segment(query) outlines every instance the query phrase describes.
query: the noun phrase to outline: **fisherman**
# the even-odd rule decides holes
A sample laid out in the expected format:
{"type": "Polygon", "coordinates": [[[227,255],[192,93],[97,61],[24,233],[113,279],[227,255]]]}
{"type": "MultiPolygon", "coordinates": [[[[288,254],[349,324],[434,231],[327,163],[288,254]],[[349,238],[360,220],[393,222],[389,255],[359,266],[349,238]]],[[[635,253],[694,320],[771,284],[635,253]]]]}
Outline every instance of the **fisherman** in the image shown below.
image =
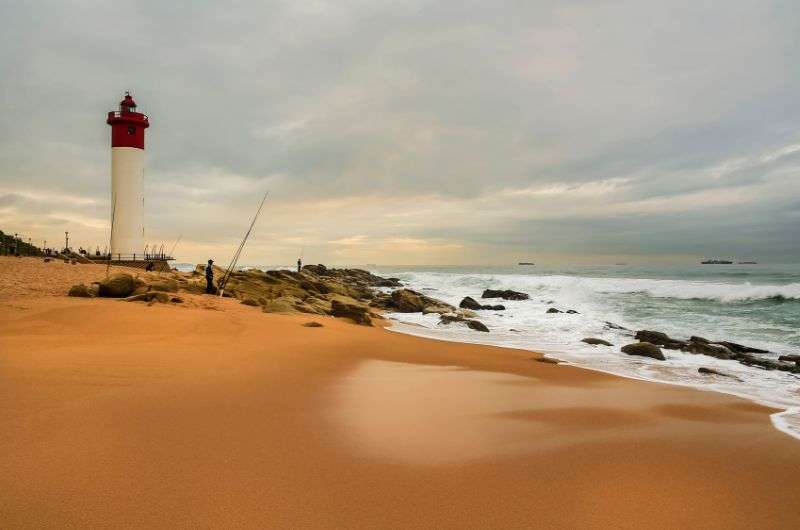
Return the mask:
{"type": "Polygon", "coordinates": [[[205,275],[207,284],[206,291],[207,294],[214,294],[215,290],[213,283],[213,275],[214,277],[213,268],[213,260],[209,259],[207,265],[205,269],[205,275]]]}
{"type": "Polygon", "coordinates": [[[302,266],[302,259],[300,258],[298,258],[297,263],[297,272],[301,272],[302,266]]]}

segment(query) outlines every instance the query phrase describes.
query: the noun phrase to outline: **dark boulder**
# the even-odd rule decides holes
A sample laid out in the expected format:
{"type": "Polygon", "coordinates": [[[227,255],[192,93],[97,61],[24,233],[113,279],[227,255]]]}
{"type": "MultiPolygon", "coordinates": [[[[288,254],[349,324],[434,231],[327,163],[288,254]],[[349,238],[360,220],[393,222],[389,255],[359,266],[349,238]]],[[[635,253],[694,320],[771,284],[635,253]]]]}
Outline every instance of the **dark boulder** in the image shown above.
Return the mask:
{"type": "Polygon", "coordinates": [[[791,364],[762,357],[748,353],[739,353],[734,354],[736,359],[741,363],[748,366],[756,366],[768,370],[777,370],[796,373],[800,373],[800,365],[795,364],[791,364]]]}
{"type": "Polygon", "coordinates": [[[779,361],[790,362],[792,362],[800,364],[800,354],[792,354],[788,355],[785,355],[779,356],[779,361]]]}
{"type": "Polygon", "coordinates": [[[489,332],[489,329],[484,324],[477,320],[469,319],[457,314],[442,314],[440,317],[440,324],[462,323],[467,325],[471,329],[476,331],[489,332]]]}
{"type": "Polygon", "coordinates": [[[488,327],[481,322],[477,320],[467,320],[466,322],[468,327],[473,330],[483,332],[489,332],[488,327]]]}
{"type": "Polygon", "coordinates": [[[735,358],[735,354],[725,347],[708,343],[690,342],[682,349],[687,352],[695,354],[700,354],[726,360],[735,358]]]}
{"type": "Polygon", "coordinates": [[[555,308],[551,307],[546,312],[546,314],[556,314],[563,313],[563,312],[555,308]]]}
{"type": "Polygon", "coordinates": [[[320,323],[315,321],[312,321],[302,324],[303,327],[316,328],[323,327],[323,324],[320,323]]]}
{"type": "Polygon", "coordinates": [[[483,305],[479,303],[471,297],[466,297],[459,303],[459,307],[468,309],[477,310],[483,309],[483,305]]]}
{"type": "Polygon", "coordinates": [[[568,314],[579,314],[579,312],[575,310],[571,309],[570,309],[565,312],[568,314]]]}
{"type": "Polygon", "coordinates": [[[501,305],[485,305],[481,304],[471,297],[466,297],[460,302],[459,307],[461,308],[473,310],[505,310],[505,306],[501,305]]]}
{"type": "Polygon", "coordinates": [[[674,341],[664,343],[662,346],[663,348],[673,350],[682,350],[687,346],[687,342],[676,340],[672,340],[674,341]]]}
{"type": "Polygon", "coordinates": [[[737,353],[769,353],[769,350],[760,349],[739,344],[733,342],[725,341],[717,341],[713,344],[718,344],[723,346],[727,348],[731,351],[737,353]]]}
{"type": "Polygon", "coordinates": [[[648,342],[640,342],[626,345],[621,348],[621,351],[629,355],[643,356],[663,361],[666,360],[661,350],[658,346],[648,342]]]}
{"type": "Polygon", "coordinates": [[[588,337],[590,338],[585,338],[580,341],[591,345],[598,345],[613,346],[613,344],[603,339],[588,337]]]}
{"type": "Polygon", "coordinates": [[[507,300],[525,300],[529,299],[529,295],[525,293],[513,291],[514,290],[495,290],[487,289],[482,293],[482,298],[501,298],[507,300]]]}
{"type": "Polygon", "coordinates": [[[641,330],[636,332],[635,338],[643,342],[647,342],[652,344],[661,345],[668,343],[677,342],[664,333],[656,331],[646,330],[641,330]]]}
{"type": "Polygon", "coordinates": [[[132,275],[125,273],[116,273],[105,279],[99,283],[99,296],[103,297],[124,298],[130,295],[137,288],[137,284],[132,275]]]}
{"type": "Polygon", "coordinates": [[[368,309],[357,305],[344,303],[334,299],[331,303],[331,315],[336,317],[347,318],[358,324],[368,326],[372,326],[372,323],[368,309]]]}
{"type": "Polygon", "coordinates": [[[689,342],[703,343],[707,343],[712,342],[707,339],[699,336],[694,336],[694,335],[690,337],[689,342]]]}

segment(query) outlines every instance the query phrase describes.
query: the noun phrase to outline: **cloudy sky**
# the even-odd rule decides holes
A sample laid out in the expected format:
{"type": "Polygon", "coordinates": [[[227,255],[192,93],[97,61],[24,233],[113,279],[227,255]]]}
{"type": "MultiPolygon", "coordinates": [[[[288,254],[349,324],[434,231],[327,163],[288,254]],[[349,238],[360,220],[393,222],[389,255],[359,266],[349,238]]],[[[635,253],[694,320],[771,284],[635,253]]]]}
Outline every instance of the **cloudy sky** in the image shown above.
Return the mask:
{"type": "Polygon", "coordinates": [[[265,189],[271,194],[244,261],[248,263],[291,263],[302,250],[307,261],[341,264],[505,264],[522,259],[556,263],[691,262],[702,256],[749,257],[770,261],[800,260],[800,5],[794,0],[383,1],[377,0],[212,2],[115,1],[0,2],[0,229],[59,242],[68,229],[76,245],[103,246],[108,237],[110,210],[110,131],[104,119],[128,89],[152,120],[147,139],[146,216],[147,242],[169,246],[182,235],[176,254],[184,261],[228,260],[265,189]]]}

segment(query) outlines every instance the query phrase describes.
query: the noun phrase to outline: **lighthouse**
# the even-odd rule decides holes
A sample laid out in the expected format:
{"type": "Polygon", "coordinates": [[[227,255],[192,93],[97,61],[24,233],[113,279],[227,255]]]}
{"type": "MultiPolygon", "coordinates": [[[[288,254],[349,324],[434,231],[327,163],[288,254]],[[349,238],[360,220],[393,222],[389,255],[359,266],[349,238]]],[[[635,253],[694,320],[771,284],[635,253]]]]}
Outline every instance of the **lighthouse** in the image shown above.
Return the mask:
{"type": "Polygon", "coordinates": [[[134,256],[142,256],[144,249],[144,179],[145,131],[149,126],[148,116],[137,111],[137,106],[132,96],[127,91],[117,111],[110,111],[107,116],[107,122],[111,127],[112,233],[110,250],[114,259],[130,259],[134,256]]]}

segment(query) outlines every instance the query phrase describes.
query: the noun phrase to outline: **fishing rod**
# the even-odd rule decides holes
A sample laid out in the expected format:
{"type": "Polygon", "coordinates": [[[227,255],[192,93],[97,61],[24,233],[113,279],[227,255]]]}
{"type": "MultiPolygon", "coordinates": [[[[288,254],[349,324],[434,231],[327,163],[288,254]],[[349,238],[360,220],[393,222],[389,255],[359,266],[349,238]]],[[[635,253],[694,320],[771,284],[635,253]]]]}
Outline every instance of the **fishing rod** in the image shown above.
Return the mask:
{"type": "Polygon", "coordinates": [[[257,211],[252,220],[249,227],[237,249],[220,283],[220,291],[219,296],[223,297],[224,289],[230,276],[234,270],[244,247],[248,239],[261,212],[269,191],[266,191],[261,201],[257,211]]]}

